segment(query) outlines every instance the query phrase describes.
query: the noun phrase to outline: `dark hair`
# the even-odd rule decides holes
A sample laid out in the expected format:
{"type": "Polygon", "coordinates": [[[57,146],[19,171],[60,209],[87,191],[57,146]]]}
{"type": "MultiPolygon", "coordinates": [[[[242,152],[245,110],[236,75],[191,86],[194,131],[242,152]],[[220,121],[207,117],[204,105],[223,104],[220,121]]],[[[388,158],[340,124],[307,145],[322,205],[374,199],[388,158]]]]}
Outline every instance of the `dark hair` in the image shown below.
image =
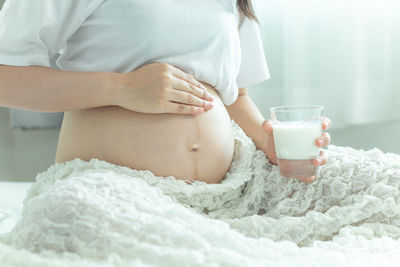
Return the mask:
{"type": "Polygon", "coordinates": [[[237,0],[237,1],[236,5],[240,16],[240,22],[239,27],[241,26],[245,18],[246,17],[255,21],[258,23],[259,23],[259,21],[255,14],[255,12],[251,0],[237,0]]]}

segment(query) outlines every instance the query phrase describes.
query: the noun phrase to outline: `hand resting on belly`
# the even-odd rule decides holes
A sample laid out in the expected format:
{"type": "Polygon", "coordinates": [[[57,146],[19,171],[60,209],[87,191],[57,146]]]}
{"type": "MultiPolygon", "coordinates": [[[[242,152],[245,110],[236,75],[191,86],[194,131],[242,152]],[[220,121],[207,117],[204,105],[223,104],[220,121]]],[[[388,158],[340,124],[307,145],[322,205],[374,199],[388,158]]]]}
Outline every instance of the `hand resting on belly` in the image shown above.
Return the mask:
{"type": "MultiPolygon", "coordinates": [[[[77,158],[84,160],[95,158],[139,170],[149,170],[159,177],[173,176],[177,179],[192,180],[199,180],[209,183],[220,183],[224,178],[226,173],[229,169],[233,158],[234,146],[233,133],[230,116],[214,88],[206,83],[202,83],[206,90],[214,99],[212,108],[196,115],[188,105],[187,114],[167,113],[150,113],[134,111],[120,106],[106,106],[65,112],[64,118],[60,133],[56,157],[56,162],[63,162],[77,158]]],[[[128,101],[124,100],[127,107],[128,101]]]]}

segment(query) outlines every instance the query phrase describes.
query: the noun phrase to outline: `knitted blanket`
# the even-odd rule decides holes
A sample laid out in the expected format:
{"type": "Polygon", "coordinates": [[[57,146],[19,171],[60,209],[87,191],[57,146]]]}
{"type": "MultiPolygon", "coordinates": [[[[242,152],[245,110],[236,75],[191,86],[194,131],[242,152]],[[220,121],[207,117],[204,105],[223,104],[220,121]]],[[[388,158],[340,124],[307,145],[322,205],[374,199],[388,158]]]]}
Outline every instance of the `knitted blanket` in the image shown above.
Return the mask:
{"type": "Polygon", "coordinates": [[[269,163],[263,151],[257,150],[253,142],[233,120],[235,145],[234,159],[225,179],[219,184],[209,184],[199,181],[188,184],[171,176],[159,177],[148,171],[132,169],[96,159],[85,161],[77,159],[63,163],[55,163],[36,177],[36,183],[31,186],[23,202],[24,206],[20,219],[11,231],[0,236],[0,261],[7,266],[256,266],[354,266],[359,263],[365,266],[385,266],[400,260],[400,193],[400,155],[383,152],[377,148],[367,151],[332,145],[328,146],[329,158],[327,164],[318,168],[317,179],[310,184],[280,176],[278,167],[269,163]]]}

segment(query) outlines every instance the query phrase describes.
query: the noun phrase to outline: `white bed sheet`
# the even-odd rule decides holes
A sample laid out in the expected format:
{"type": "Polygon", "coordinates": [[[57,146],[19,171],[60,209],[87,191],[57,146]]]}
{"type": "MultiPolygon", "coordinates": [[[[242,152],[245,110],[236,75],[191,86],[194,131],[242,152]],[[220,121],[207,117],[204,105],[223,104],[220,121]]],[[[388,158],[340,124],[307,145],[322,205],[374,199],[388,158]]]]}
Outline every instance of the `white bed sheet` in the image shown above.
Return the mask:
{"type": "Polygon", "coordinates": [[[23,201],[25,197],[26,193],[29,188],[34,182],[11,182],[0,182],[0,233],[9,232],[13,227],[19,218],[22,211],[23,205],[23,201]]]}

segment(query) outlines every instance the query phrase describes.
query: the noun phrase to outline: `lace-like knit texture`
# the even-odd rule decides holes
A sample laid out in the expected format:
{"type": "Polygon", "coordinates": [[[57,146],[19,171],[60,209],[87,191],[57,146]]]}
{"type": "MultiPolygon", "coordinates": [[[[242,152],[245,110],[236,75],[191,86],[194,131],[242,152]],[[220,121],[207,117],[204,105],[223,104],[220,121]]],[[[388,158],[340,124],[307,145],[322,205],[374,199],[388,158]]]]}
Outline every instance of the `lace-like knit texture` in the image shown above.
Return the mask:
{"type": "MultiPolygon", "coordinates": [[[[118,257],[118,262],[131,261],[158,266],[202,266],[206,264],[223,264],[227,266],[259,266],[273,263],[281,255],[283,259],[295,254],[305,255],[302,259],[296,258],[293,263],[310,262],[310,255],[315,259],[330,255],[340,264],[339,256],[326,251],[352,251],[341,247],[352,243],[355,248],[368,248],[368,240],[381,237],[397,239],[400,235],[400,213],[399,196],[400,174],[400,155],[383,152],[376,148],[366,151],[332,145],[328,146],[329,158],[327,164],[318,168],[318,178],[311,184],[280,177],[278,167],[269,163],[263,151],[256,149],[252,141],[232,119],[235,143],[234,157],[231,167],[224,180],[219,184],[209,184],[197,180],[190,185],[171,176],[159,177],[148,171],[136,170],[95,159],[88,162],[77,159],[63,163],[55,163],[36,177],[36,183],[31,186],[24,200],[24,208],[20,219],[10,233],[2,236],[2,241],[10,249],[24,249],[32,253],[53,257],[62,253],[71,259],[82,258],[109,261],[118,257]],[[314,253],[305,253],[307,247],[314,253]],[[291,242],[273,242],[284,240],[291,242]]],[[[400,250],[400,245],[396,242],[397,249],[400,250]]]]}

